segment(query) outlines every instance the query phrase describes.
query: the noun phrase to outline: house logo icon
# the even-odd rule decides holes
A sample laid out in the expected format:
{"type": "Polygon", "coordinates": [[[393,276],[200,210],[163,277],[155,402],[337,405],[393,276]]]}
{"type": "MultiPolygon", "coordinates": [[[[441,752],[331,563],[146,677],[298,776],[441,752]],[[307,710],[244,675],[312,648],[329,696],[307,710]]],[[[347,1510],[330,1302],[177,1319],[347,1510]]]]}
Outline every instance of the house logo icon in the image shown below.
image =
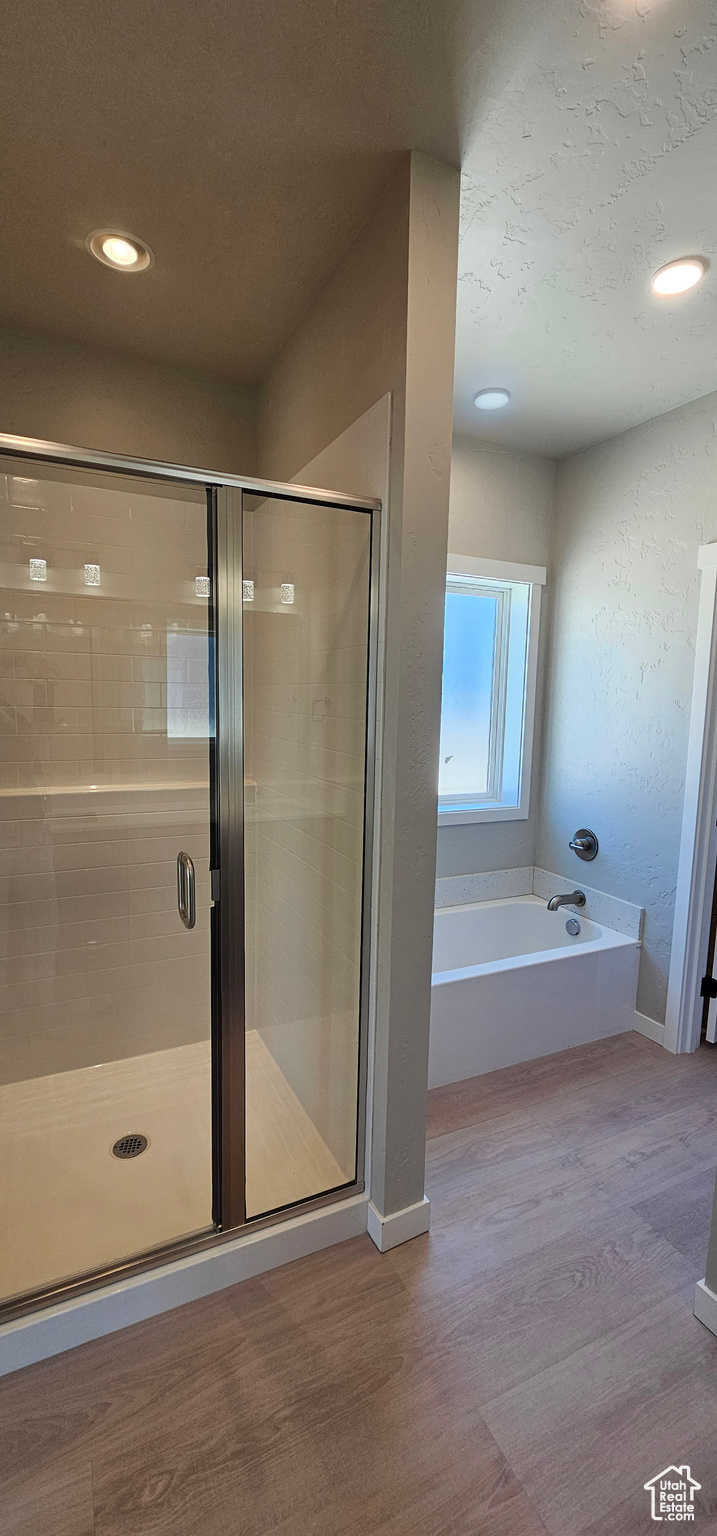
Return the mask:
{"type": "Polygon", "coordinates": [[[651,1518],[655,1521],[666,1520],[673,1523],[694,1522],[694,1493],[702,1487],[692,1476],[689,1466],[677,1467],[673,1465],[668,1467],[644,1484],[644,1489],[651,1494],[651,1518]]]}

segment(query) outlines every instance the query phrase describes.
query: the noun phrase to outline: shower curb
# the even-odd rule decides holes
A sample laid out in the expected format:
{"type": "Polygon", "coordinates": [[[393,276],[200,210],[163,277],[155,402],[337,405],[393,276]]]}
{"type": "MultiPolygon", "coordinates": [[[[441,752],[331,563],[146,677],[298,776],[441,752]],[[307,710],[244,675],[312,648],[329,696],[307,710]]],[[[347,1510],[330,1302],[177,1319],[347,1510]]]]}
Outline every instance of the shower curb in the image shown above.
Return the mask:
{"type": "Polygon", "coordinates": [[[233,1285],[366,1232],[368,1199],[363,1193],[270,1227],[242,1234],[235,1239],[7,1323],[0,1327],[0,1377],[22,1368],[233,1285]]]}

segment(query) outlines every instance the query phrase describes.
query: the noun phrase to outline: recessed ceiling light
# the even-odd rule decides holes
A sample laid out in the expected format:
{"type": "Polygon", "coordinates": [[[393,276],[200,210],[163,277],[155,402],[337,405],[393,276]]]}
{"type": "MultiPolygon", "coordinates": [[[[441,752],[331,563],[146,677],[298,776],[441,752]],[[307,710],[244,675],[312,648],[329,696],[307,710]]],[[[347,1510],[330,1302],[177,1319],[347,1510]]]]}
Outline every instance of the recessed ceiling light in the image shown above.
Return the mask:
{"type": "Polygon", "coordinates": [[[670,296],[683,293],[696,286],[703,278],[706,268],[706,262],[700,258],[693,257],[676,260],[664,266],[653,276],[651,285],[653,293],[659,296],[670,296]]]}
{"type": "Polygon", "coordinates": [[[494,410],[501,409],[510,402],[510,392],[502,387],[482,389],[475,397],[475,406],[482,410],[494,410]]]}
{"type": "Polygon", "coordinates": [[[98,261],[116,270],[128,272],[137,272],[147,269],[154,260],[153,254],[147,244],[133,236],[110,230],[99,230],[88,236],[86,243],[89,250],[98,261]]]}

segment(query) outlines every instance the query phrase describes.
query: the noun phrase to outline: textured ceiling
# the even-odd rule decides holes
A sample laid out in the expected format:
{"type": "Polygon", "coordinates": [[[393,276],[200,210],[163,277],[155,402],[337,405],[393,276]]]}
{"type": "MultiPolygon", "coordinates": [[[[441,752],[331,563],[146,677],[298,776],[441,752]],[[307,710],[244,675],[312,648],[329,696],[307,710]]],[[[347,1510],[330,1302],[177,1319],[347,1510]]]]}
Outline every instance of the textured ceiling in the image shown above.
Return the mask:
{"type": "Polygon", "coordinates": [[[402,154],[414,147],[464,166],[457,346],[456,425],[462,431],[558,456],[717,388],[717,264],[694,295],[659,305],[649,294],[649,274],[675,254],[716,252],[717,237],[717,0],[202,0],[92,0],[34,0],[4,10],[0,105],[0,322],[244,380],[259,378],[374,206],[402,154]],[[141,278],[113,273],[92,260],[83,246],[88,231],[108,225],[134,232],[153,246],[157,264],[141,278]],[[482,417],[471,404],[479,387],[506,383],[514,396],[505,414],[482,417]]]}
{"type": "Polygon", "coordinates": [[[455,420],[457,430],[560,457],[717,388],[717,261],[698,291],[662,303],[651,296],[648,281],[657,267],[681,254],[717,254],[717,6],[709,0],[598,0],[542,0],[521,15],[514,7],[495,45],[496,72],[474,96],[463,156],[464,176],[458,310],[455,420]],[[481,416],[471,402],[478,388],[505,383],[514,395],[505,413],[481,416]]]}
{"type": "Polygon", "coordinates": [[[98,344],[239,379],[257,378],[369,215],[403,152],[415,147],[459,163],[441,8],[424,0],[202,0],[30,0],[3,10],[0,110],[0,198],[4,227],[0,250],[0,322],[98,344]],[[89,230],[111,226],[137,234],[154,248],[157,264],[143,277],[116,274],[93,261],[83,246],[89,230]]]}

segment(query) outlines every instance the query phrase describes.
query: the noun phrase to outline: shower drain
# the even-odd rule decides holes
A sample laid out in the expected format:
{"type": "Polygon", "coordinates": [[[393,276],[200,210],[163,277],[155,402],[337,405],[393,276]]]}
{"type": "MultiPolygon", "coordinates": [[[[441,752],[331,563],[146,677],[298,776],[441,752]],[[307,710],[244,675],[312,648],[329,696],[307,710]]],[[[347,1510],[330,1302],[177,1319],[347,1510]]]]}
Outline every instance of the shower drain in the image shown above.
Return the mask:
{"type": "Polygon", "coordinates": [[[148,1139],[144,1134],[133,1133],[127,1134],[115,1141],[111,1149],[112,1155],[120,1159],[134,1158],[144,1152],[148,1146],[148,1139]]]}

